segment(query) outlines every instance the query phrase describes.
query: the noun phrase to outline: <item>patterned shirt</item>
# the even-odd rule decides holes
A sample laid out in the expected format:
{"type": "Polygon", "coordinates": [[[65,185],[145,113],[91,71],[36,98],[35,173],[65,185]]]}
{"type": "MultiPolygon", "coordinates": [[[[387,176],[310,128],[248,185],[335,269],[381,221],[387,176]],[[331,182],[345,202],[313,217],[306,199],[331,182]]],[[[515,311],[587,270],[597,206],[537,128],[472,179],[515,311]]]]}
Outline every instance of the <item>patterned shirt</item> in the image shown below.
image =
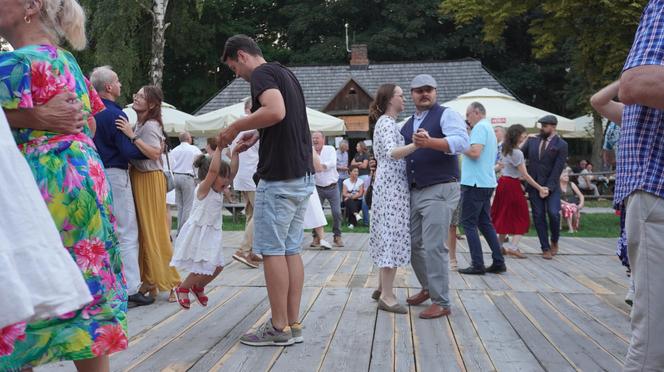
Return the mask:
{"type": "MultiPolygon", "coordinates": [[[[617,208],[634,191],[641,190],[655,195],[664,198],[664,141],[664,111],[635,104],[625,107],[622,119],[622,130],[619,142],[620,152],[618,159],[616,189],[614,203],[617,208]]],[[[664,65],[664,2],[651,0],[645,9],[640,21],[631,50],[627,58],[623,71],[639,66],[648,65],[664,65]]]]}

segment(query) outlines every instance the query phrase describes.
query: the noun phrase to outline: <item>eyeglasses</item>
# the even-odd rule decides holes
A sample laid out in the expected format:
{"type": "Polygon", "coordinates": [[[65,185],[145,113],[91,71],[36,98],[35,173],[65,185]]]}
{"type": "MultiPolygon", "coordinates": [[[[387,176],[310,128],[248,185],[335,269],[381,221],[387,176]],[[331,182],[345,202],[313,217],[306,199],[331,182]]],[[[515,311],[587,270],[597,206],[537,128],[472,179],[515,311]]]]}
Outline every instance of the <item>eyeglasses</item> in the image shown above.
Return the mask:
{"type": "Polygon", "coordinates": [[[415,88],[411,91],[417,94],[430,93],[436,88],[426,86],[428,87],[415,88]]]}
{"type": "Polygon", "coordinates": [[[140,94],[136,93],[137,94],[133,94],[133,96],[132,96],[134,100],[139,100],[137,99],[144,100],[145,100],[145,96],[144,94],[140,94]]]}

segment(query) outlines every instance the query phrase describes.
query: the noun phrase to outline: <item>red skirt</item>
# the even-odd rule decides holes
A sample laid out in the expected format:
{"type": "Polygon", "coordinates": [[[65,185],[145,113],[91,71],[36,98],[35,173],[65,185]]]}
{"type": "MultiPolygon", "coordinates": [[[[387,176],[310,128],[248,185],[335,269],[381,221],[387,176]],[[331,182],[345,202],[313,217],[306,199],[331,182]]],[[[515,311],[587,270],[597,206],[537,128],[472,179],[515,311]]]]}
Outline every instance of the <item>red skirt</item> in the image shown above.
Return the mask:
{"type": "Polygon", "coordinates": [[[504,176],[499,178],[494,200],[491,209],[491,216],[494,227],[498,234],[507,234],[522,235],[528,232],[530,223],[530,219],[528,211],[528,207],[524,192],[521,187],[521,183],[519,179],[504,176]]]}

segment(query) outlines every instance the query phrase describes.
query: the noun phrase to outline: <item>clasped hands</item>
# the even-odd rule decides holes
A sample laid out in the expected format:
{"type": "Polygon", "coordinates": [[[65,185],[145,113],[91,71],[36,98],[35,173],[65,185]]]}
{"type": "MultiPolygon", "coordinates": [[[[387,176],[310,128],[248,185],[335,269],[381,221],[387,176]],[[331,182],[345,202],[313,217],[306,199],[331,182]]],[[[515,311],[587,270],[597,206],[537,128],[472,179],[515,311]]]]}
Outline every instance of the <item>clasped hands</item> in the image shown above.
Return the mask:
{"type": "Polygon", "coordinates": [[[431,138],[426,130],[422,128],[420,128],[413,134],[412,139],[412,141],[415,146],[419,148],[422,148],[427,147],[431,138]]]}
{"type": "Polygon", "coordinates": [[[548,187],[542,187],[542,188],[539,192],[539,194],[540,198],[544,199],[548,197],[550,193],[550,191],[548,187]]]}

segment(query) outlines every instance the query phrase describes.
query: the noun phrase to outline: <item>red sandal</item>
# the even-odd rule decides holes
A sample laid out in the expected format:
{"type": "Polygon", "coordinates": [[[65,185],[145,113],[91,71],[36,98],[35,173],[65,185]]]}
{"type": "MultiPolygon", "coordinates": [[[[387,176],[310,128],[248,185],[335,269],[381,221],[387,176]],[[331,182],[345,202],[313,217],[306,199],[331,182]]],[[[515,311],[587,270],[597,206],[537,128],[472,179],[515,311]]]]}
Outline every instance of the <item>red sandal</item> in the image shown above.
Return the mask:
{"type": "Polygon", "coordinates": [[[176,287],[174,288],[173,289],[173,293],[174,292],[178,303],[179,303],[182,308],[186,309],[190,309],[191,303],[189,299],[188,295],[190,291],[189,289],[180,287],[176,287]],[[180,294],[184,294],[184,298],[181,298],[180,294]]]}
{"type": "Polygon", "coordinates": [[[192,286],[191,290],[194,295],[199,303],[199,304],[203,306],[207,306],[208,301],[208,297],[204,294],[204,287],[202,287],[192,286]]]}

